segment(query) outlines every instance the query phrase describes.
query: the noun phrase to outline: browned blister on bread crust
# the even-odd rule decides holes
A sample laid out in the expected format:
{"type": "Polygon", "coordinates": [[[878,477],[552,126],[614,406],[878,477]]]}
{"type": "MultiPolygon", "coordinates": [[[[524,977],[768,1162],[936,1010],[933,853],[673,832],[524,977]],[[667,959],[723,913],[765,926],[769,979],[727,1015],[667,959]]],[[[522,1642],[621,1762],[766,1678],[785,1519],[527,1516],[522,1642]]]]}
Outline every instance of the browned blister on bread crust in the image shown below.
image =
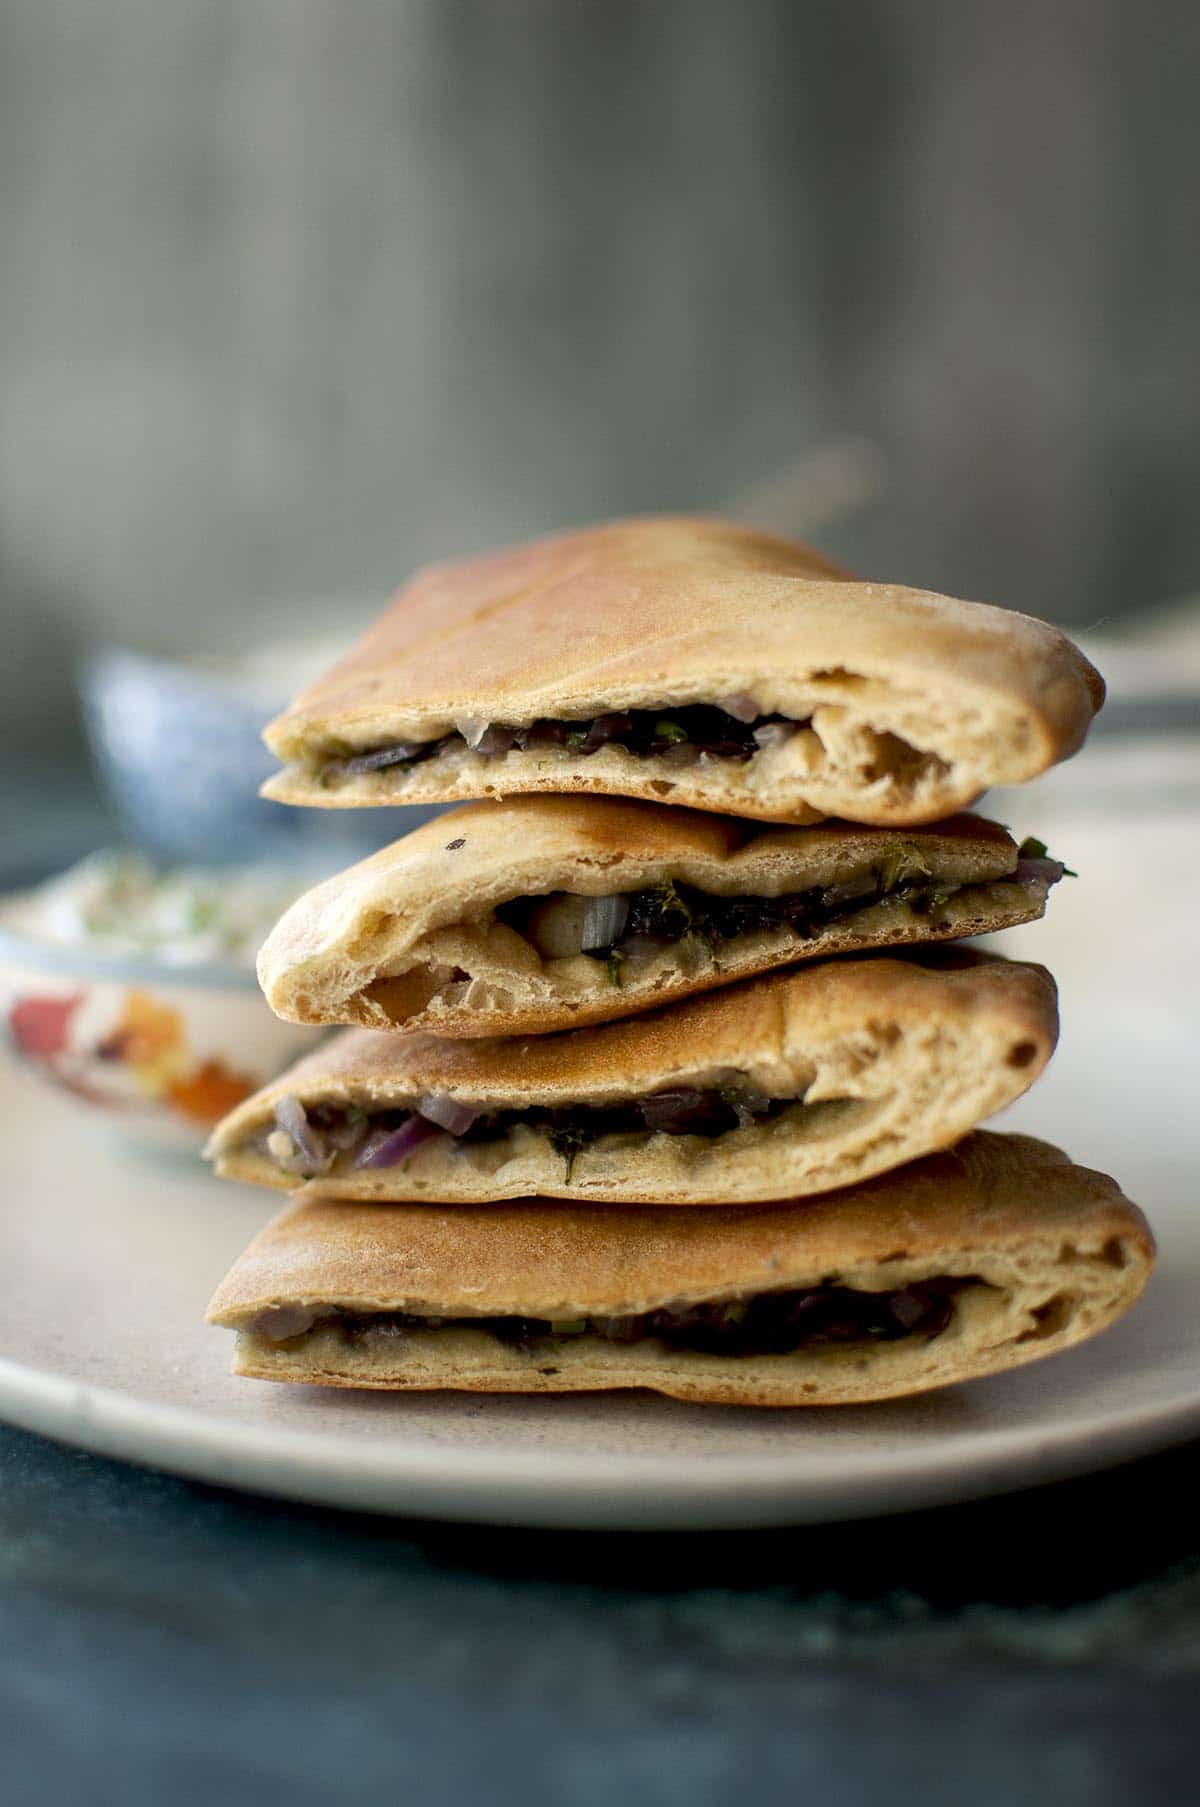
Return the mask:
{"type": "Polygon", "coordinates": [[[767,828],[728,817],[613,798],[530,796],[466,806],[424,824],[403,839],[315,887],[287,910],[260,951],[258,970],[264,992],[276,1013],[292,1021],[419,1029],[453,1037],[542,1033],[625,1016],[776,968],[829,955],[940,941],[999,931],[1042,915],[1049,885],[1043,875],[1017,876],[1017,845],[999,825],[966,814],[921,830],[900,831],[847,824],[767,828]],[[922,877],[952,893],[934,909],[914,907],[898,897],[850,913],[803,936],[784,924],[718,940],[697,937],[643,949],[617,967],[587,955],[549,959],[496,912],[514,899],[561,893],[603,897],[677,882],[718,897],[775,897],[837,885],[885,871],[897,878],[922,877]]]}
{"type": "Polygon", "coordinates": [[[803,823],[833,816],[894,826],[931,822],[966,807],[991,785],[1026,781],[1077,750],[1104,695],[1100,677],[1058,629],[1027,616],[897,585],[857,581],[801,544],[717,520],[679,516],[624,520],[420,572],[352,652],[267,727],[266,741],[285,767],[264,789],[277,800],[320,807],[445,802],[537,791],[616,794],[781,822],[803,823]],[[486,758],[464,742],[412,766],[339,776],[330,762],[402,742],[437,741],[465,721],[521,727],[545,718],[584,722],[609,713],[719,705],[729,697],[750,697],[762,716],[777,715],[805,726],[747,761],[713,757],[681,764],[607,745],[590,756],[548,746],[486,758]]]}
{"type": "Polygon", "coordinates": [[[1112,1181],[1032,1138],[978,1132],[954,1148],[847,1191],[795,1203],[685,1212],[521,1200],[498,1208],[292,1202],[252,1243],[216,1292],[209,1320],[240,1331],[235,1370],[247,1376],[333,1386],[514,1392],[563,1392],[639,1387],[694,1401],[762,1406],[855,1403],[924,1391],[1004,1370],[1069,1348],[1108,1326],[1138,1299],[1153,1265],[1154,1243],[1146,1221],[1112,1181]],[[562,1321],[645,1313],[666,1306],[832,1284],[880,1293],[947,1277],[969,1283],[956,1293],[952,1318],[938,1336],[803,1348],[785,1354],[701,1354],[652,1339],[617,1346],[589,1333],[515,1348],[469,1326],[354,1339],[329,1326],[274,1343],[261,1329],[261,1314],[279,1311],[399,1312],[462,1318],[515,1315],[562,1321]]]}
{"type": "Polygon", "coordinates": [[[305,1189],[332,1197],[476,1202],[528,1195],[685,1205],[792,1197],[853,1183],[949,1143],[1026,1091],[1048,1061],[1057,1037],[1056,992],[1051,976],[1040,967],[949,949],[918,961],[880,958],[826,962],[714,992],[653,1013],[551,1037],[456,1041],[418,1034],[348,1031],[328,1041],[224,1119],[209,1148],[226,1176],[291,1189],[299,1183],[275,1164],[264,1145],[278,1100],[294,1096],[307,1108],[355,1106],[368,1112],[409,1108],[429,1094],[481,1111],[608,1107],[677,1087],[741,1091],[795,1102],[772,1116],[714,1137],[668,1133],[605,1136],[565,1157],[542,1130],[523,1126],[496,1140],[459,1142],[444,1132],[424,1142],[397,1167],[355,1169],[347,1160],[305,1189]]]}

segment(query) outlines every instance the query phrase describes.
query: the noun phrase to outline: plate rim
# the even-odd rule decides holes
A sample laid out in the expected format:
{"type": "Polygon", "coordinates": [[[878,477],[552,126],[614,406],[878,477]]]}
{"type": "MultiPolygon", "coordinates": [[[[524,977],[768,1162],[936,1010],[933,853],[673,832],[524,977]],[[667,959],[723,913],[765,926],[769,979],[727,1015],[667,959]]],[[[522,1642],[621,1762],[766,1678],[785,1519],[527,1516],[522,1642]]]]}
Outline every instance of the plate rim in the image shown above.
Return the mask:
{"type": "Polygon", "coordinates": [[[571,1529],[653,1530],[724,1529],[844,1522],[931,1508],[1045,1485],[1155,1453],[1200,1432],[1200,1399],[1125,1407],[1117,1413],[1091,1412],[1063,1434],[1014,1426],[970,1433],[899,1467],[893,1453],[850,1452],[835,1473],[811,1475],[801,1489],[796,1473],[781,1474],[778,1455],[748,1454],[744,1462],[699,1475],[666,1457],[624,1454],[615,1476],[610,1455],[578,1455],[553,1470],[540,1451],[404,1443],[357,1447],[348,1464],[344,1445],[331,1434],[262,1428],[55,1375],[0,1356],[0,1417],[11,1424],[94,1454],[249,1494],[340,1510],[486,1524],[571,1529]]]}

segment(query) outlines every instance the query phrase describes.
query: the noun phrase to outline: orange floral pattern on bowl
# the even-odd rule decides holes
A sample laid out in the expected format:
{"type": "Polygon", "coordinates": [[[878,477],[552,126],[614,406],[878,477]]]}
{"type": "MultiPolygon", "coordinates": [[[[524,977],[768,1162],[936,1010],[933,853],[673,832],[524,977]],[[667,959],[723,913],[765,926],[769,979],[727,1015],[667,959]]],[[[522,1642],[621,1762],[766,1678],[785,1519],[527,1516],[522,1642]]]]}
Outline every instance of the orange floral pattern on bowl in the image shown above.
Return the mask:
{"type": "Polygon", "coordinates": [[[91,995],[84,989],[61,995],[28,995],[19,997],[8,1007],[7,1026],[14,1052],[68,1091],[94,1104],[125,1111],[147,1105],[166,1106],[193,1125],[210,1126],[257,1087],[256,1077],[230,1069],[219,1056],[198,1057],[189,1047],[182,1012],[143,989],[125,989],[117,1016],[98,1023],[88,1010],[91,995]]]}

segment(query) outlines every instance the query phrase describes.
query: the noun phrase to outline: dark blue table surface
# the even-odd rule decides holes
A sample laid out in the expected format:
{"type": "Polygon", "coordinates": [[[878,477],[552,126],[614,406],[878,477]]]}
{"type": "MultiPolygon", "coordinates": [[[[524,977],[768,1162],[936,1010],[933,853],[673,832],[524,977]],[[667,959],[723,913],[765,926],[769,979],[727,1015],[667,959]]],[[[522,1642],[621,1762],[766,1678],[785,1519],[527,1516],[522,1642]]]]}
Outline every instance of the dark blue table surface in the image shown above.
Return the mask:
{"type": "Polygon", "coordinates": [[[1200,1445],[1049,1490],[887,1521],[768,1532],[644,1536],[505,1531],[364,1518],[259,1501],[120,1465],[0,1430],[0,1796],[5,1802],[328,1806],[332,1801],[519,1804],[740,1803],[745,1796],[815,1802],[1091,1806],[1196,1801],[1200,1591],[1196,1514],[1200,1445]]]}

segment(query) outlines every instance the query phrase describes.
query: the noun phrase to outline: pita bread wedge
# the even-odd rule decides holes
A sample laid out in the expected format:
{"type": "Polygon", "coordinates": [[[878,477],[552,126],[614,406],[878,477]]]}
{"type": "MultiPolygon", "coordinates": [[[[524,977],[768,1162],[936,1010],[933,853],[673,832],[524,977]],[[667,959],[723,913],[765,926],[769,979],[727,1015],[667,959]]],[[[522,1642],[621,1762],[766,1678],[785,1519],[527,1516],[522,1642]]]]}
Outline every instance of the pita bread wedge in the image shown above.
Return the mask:
{"type": "Polygon", "coordinates": [[[613,794],[780,822],[805,823],[833,816],[891,826],[933,822],[967,806],[989,786],[1026,781],[1077,750],[1104,695],[1100,677],[1060,631],[1030,617],[895,585],[859,582],[797,543],[712,519],[652,516],[596,527],[419,573],[348,657],[304,693],[265,730],[269,747],[285,765],[263,792],[279,801],[323,807],[446,802],[535,791],[613,794]]]}
{"type": "Polygon", "coordinates": [[[1062,866],[1043,858],[1022,858],[1004,829],[967,815],[919,832],[837,826],[767,829],[730,818],[616,799],[545,796],[465,806],[432,822],[305,895],[280,920],[259,954],[259,980],[275,1013],[297,1022],[419,1029],[455,1037],[545,1032],[622,1017],[765,970],[826,955],[959,938],[1000,929],[1038,917],[1062,866]]]}
{"type": "Polygon", "coordinates": [[[320,1047],[224,1120],[210,1144],[222,1175],[264,1184],[338,1198],[480,1202],[530,1196],[690,1205],[792,1197],[848,1185],[951,1142],[1026,1091],[1053,1052],[1057,1029],[1055,987],[1043,968],[965,953],[926,964],[884,958],[831,962],[759,979],[613,1024],[531,1039],[451,1041],[418,1034],[349,1031],[320,1047]]]}
{"type": "Polygon", "coordinates": [[[854,1189],[804,1202],[690,1212],[522,1201],[494,1208],[292,1202],[246,1250],[211,1301],[209,1321],[238,1331],[235,1372],[256,1378],[345,1387],[531,1393],[646,1388],[685,1400],[759,1406],[834,1405],[907,1395],[992,1374],[1066,1350],[1107,1327],[1136,1302],[1150,1273],[1155,1250],[1149,1226],[1112,1180],[1034,1139],[979,1132],[957,1146],[854,1189]]]}

